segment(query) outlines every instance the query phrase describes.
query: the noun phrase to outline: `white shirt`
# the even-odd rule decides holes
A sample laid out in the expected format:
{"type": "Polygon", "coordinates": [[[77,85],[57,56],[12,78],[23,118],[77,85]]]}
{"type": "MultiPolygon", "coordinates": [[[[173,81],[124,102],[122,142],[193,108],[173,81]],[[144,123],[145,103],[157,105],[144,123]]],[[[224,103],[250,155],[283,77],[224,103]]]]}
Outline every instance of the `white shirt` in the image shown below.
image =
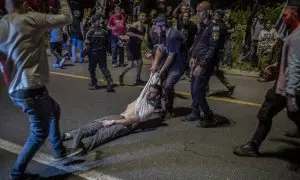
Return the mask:
{"type": "Polygon", "coordinates": [[[49,81],[49,69],[47,56],[44,38],[44,34],[53,28],[61,27],[72,22],[72,14],[67,0],[60,0],[61,14],[57,15],[51,15],[33,12],[30,12],[25,14],[11,13],[3,17],[0,21],[0,58],[1,56],[0,62],[2,66],[2,71],[4,75],[4,79],[8,87],[8,90],[10,94],[18,90],[24,90],[37,88],[45,86],[49,81]]]}

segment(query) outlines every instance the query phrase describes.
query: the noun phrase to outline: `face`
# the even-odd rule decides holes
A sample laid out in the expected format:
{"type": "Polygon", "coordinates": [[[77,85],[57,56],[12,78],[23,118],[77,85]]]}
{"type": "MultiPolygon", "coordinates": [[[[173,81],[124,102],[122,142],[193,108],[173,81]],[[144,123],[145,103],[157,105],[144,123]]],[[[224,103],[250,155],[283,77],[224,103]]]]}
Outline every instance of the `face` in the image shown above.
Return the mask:
{"type": "Polygon", "coordinates": [[[258,17],[259,20],[263,20],[264,17],[263,14],[259,14],[258,17]]]}
{"type": "Polygon", "coordinates": [[[147,94],[147,100],[153,100],[157,98],[158,98],[159,93],[158,90],[152,87],[150,87],[147,94]]]}
{"type": "Polygon", "coordinates": [[[199,23],[202,23],[208,16],[208,11],[206,10],[205,9],[202,4],[199,4],[197,7],[197,18],[199,23]]]}
{"type": "Polygon", "coordinates": [[[168,12],[171,12],[172,11],[172,7],[170,6],[168,6],[167,9],[168,12]]]}
{"type": "Polygon", "coordinates": [[[266,24],[266,29],[269,30],[272,28],[272,24],[271,21],[268,21],[266,24]]]}
{"type": "Polygon", "coordinates": [[[142,13],[139,15],[139,19],[143,24],[146,20],[146,14],[145,13],[142,13]]]}
{"type": "Polygon", "coordinates": [[[183,16],[183,22],[187,23],[188,21],[189,23],[189,14],[188,13],[184,13],[183,16]]]}
{"type": "Polygon", "coordinates": [[[115,10],[115,14],[117,15],[121,15],[121,11],[120,7],[116,7],[115,10]]]}
{"type": "Polygon", "coordinates": [[[121,9],[121,13],[124,14],[125,12],[125,10],[123,9],[121,9]]]}
{"type": "Polygon", "coordinates": [[[288,25],[287,26],[291,27],[293,23],[294,23],[297,18],[297,15],[296,10],[290,7],[288,7],[284,13],[283,18],[284,22],[288,25]]]}
{"type": "Polygon", "coordinates": [[[153,19],[156,15],[158,13],[154,10],[152,10],[150,14],[150,15],[153,19]]]}

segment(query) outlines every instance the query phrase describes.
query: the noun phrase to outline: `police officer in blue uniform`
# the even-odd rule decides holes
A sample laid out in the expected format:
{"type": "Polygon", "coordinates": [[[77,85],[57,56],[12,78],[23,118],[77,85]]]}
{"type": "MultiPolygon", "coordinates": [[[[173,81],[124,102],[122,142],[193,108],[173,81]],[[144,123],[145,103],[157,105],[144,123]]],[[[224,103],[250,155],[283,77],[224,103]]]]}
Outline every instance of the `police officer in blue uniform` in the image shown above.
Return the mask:
{"type": "Polygon", "coordinates": [[[191,58],[189,63],[191,71],[191,75],[192,79],[191,82],[192,106],[192,112],[188,116],[184,117],[183,121],[194,121],[200,119],[200,110],[202,110],[205,116],[204,117],[197,126],[199,126],[203,128],[207,128],[216,125],[213,119],[214,115],[212,111],[209,107],[206,98],[206,86],[208,85],[210,77],[213,75],[215,69],[218,64],[218,59],[219,47],[221,47],[224,42],[224,30],[216,23],[212,20],[211,9],[211,5],[208,1],[204,1],[199,3],[197,7],[197,17],[200,23],[200,27],[196,35],[194,43],[190,51],[190,56],[191,58]]]}
{"type": "Polygon", "coordinates": [[[86,47],[83,54],[87,54],[89,59],[89,70],[91,78],[91,83],[89,89],[91,90],[95,90],[100,88],[97,83],[96,75],[95,71],[96,71],[97,64],[98,65],[106,80],[108,84],[107,88],[107,92],[114,92],[113,85],[113,80],[109,71],[107,67],[107,57],[106,50],[108,38],[108,32],[102,27],[104,27],[103,20],[102,23],[100,19],[98,16],[94,15],[92,18],[92,22],[93,24],[91,29],[87,32],[86,39],[86,47]]]}

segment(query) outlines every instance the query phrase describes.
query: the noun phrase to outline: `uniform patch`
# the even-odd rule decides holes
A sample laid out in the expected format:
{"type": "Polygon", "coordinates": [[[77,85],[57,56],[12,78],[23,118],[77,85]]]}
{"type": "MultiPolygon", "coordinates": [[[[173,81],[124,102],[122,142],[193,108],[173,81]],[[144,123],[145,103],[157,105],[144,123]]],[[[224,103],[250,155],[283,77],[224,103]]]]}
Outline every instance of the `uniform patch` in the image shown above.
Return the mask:
{"type": "Polygon", "coordinates": [[[213,26],[212,36],[214,40],[218,40],[220,36],[220,27],[218,26],[213,26]]]}

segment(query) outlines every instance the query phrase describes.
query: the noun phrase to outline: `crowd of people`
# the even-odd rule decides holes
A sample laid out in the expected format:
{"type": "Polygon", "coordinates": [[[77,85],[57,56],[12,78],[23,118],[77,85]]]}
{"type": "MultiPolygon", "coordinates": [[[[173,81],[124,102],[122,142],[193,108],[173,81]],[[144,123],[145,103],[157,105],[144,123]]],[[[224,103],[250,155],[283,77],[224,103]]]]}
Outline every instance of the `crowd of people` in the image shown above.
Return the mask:
{"type": "MultiPolygon", "coordinates": [[[[29,119],[30,125],[30,134],[10,174],[10,179],[22,179],[31,178],[36,176],[25,172],[27,165],[48,136],[54,150],[54,160],[59,161],[88,152],[105,142],[109,141],[132,132],[139,123],[148,120],[151,114],[159,113],[162,120],[171,119],[174,115],[174,87],[184,75],[190,78],[192,99],[191,113],[181,120],[186,121],[198,121],[197,127],[207,128],[216,126],[218,122],[214,117],[214,113],[207,103],[206,94],[211,76],[215,74],[228,89],[229,96],[233,93],[235,86],[228,81],[219,67],[224,58],[230,67],[232,63],[231,48],[231,36],[234,32],[234,26],[230,20],[230,10],[214,9],[209,1],[200,1],[195,10],[187,3],[181,3],[173,12],[171,6],[167,6],[164,1],[160,0],[156,9],[151,11],[149,20],[146,13],[136,5],[132,23],[119,6],[116,6],[107,20],[98,7],[94,12],[90,9],[86,10],[83,18],[79,9],[71,9],[67,0],[60,0],[60,10],[50,8],[50,14],[36,13],[25,7],[22,0],[5,0],[7,13],[0,21],[0,43],[1,61],[1,70],[11,98],[14,103],[22,109],[29,119]],[[99,88],[95,74],[97,64],[108,82],[107,91],[114,93],[113,80],[107,66],[107,52],[112,55],[113,68],[124,67],[124,71],[119,76],[119,84],[124,86],[124,77],[131,68],[137,68],[136,84],[142,84],[146,83],[141,79],[141,72],[143,63],[142,44],[143,40],[147,41],[149,51],[144,55],[152,60],[151,75],[144,89],[138,98],[127,106],[126,110],[117,117],[111,118],[105,117],[94,121],[85,127],[65,133],[61,136],[59,128],[60,108],[59,104],[50,96],[46,86],[49,80],[49,70],[45,45],[43,39],[46,32],[50,32],[50,47],[52,54],[57,58],[53,68],[62,68],[65,60],[69,58],[75,63],[83,63],[87,55],[91,80],[89,87],[92,91],[99,88]],[[62,141],[73,139],[71,151],[65,148],[62,141]],[[124,59],[126,48],[129,63],[125,68],[124,59]],[[190,18],[195,13],[198,22],[194,25],[190,18]],[[88,141],[84,144],[82,139],[88,137],[88,141]],[[63,47],[67,52],[64,56],[63,47]],[[79,48],[79,57],[76,56],[79,48]],[[199,116],[202,111],[204,116],[199,116]]],[[[263,22],[261,14],[255,22],[251,55],[253,64],[259,63],[262,81],[268,80],[269,71],[277,65],[279,74],[273,88],[268,91],[265,101],[258,114],[259,124],[254,136],[247,144],[237,147],[233,153],[242,156],[259,156],[259,148],[271,128],[273,117],[287,106],[289,118],[294,121],[297,127],[295,131],[286,133],[290,137],[300,137],[299,121],[300,115],[299,107],[300,103],[300,56],[299,52],[300,34],[300,2],[291,0],[282,15],[282,19],[286,25],[286,29],[290,31],[290,35],[284,37],[278,34],[269,21],[263,22]],[[276,43],[283,43],[281,60],[276,64],[271,65],[272,61],[272,50],[276,43]],[[255,60],[255,56],[259,56],[259,61],[255,60]]]]}

